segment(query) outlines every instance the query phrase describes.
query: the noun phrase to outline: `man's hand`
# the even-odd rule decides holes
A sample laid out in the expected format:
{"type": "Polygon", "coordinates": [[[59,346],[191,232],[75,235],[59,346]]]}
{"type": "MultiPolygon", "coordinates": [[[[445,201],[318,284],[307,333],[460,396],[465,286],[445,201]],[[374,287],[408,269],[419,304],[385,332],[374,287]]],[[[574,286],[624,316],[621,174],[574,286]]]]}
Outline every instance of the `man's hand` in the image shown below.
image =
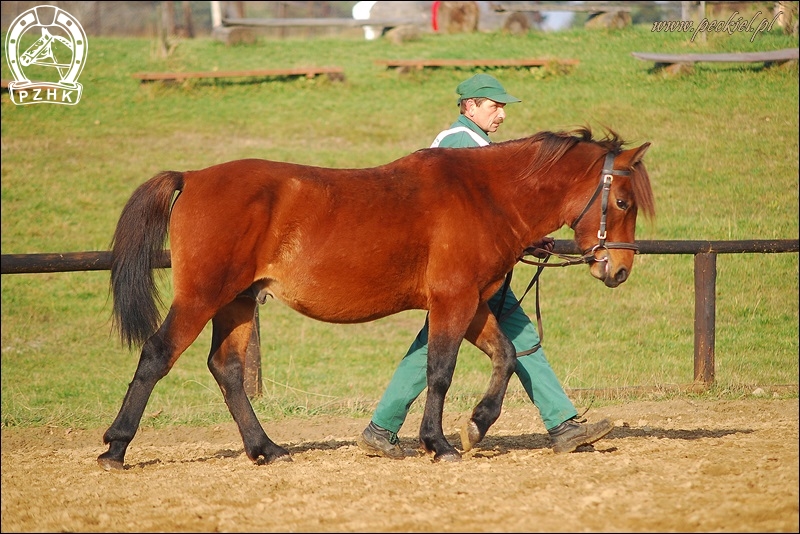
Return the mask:
{"type": "Polygon", "coordinates": [[[539,259],[546,259],[554,247],[554,238],[548,236],[534,243],[526,249],[526,253],[528,253],[539,259]]]}

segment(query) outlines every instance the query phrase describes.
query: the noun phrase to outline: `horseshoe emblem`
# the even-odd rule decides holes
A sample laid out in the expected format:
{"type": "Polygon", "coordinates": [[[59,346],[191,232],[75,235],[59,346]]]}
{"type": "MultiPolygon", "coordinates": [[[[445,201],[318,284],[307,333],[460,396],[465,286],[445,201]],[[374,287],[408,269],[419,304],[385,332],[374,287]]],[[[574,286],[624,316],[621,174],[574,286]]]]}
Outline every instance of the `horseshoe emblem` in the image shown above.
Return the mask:
{"type": "Polygon", "coordinates": [[[6,36],[7,62],[15,80],[9,83],[9,93],[13,102],[19,105],[39,103],[50,103],[74,105],[79,102],[83,87],[77,80],[85,65],[88,47],[86,35],[78,20],[62,9],[55,6],[43,5],[25,11],[13,21],[6,36]],[[55,69],[59,82],[43,80],[30,80],[24,69],[33,65],[55,69]],[[35,36],[39,36],[32,44],[25,46],[35,36]]]}

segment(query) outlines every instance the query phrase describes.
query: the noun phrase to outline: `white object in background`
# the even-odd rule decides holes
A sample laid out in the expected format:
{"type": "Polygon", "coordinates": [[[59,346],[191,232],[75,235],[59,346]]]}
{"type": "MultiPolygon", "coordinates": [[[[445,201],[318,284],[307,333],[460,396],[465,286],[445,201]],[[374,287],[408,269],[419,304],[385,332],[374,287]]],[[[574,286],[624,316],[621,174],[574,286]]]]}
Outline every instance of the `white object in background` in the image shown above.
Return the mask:
{"type": "MultiPolygon", "coordinates": [[[[369,20],[370,16],[370,12],[376,1],[359,1],[353,6],[352,11],[353,18],[357,20],[369,20]]],[[[372,40],[377,39],[380,35],[378,29],[373,26],[364,26],[363,28],[366,40],[372,40]]]]}

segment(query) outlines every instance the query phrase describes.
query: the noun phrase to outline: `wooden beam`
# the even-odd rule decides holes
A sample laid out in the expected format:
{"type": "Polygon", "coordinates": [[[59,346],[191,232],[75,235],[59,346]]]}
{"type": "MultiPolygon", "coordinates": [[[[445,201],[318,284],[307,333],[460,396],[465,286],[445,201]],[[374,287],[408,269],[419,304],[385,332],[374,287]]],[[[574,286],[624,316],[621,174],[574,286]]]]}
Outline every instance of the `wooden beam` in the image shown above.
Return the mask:
{"type": "Polygon", "coordinates": [[[428,25],[429,21],[421,16],[416,18],[385,18],[363,19],[341,18],[278,18],[266,19],[244,18],[226,18],[221,21],[224,26],[267,27],[277,28],[288,27],[328,27],[332,26],[345,27],[359,27],[368,25],[372,26],[393,27],[403,25],[428,25]]]}
{"type": "MultiPolygon", "coordinates": [[[[793,253],[800,252],[800,239],[775,239],[773,240],[743,240],[721,241],[695,240],[636,240],[640,254],[694,254],[793,253]]],[[[88,251],[82,252],[16,254],[3,254],[0,262],[1,274],[14,274],[109,270],[111,265],[111,251],[88,251]]],[[[581,250],[573,240],[557,239],[554,244],[554,254],[581,254],[581,250]]],[[[165,249],[152,266],[154,268],[171,268],[171,252],[165,249]]]]}
{"type": "Polygon", "coordinates": [[[528,58],[526,59],[446,59],[392,60],[375,60],[376,64],[385,66],[389,68],[395,67],[400,68],[415,68],[420,69],[428,67],[430,68],[445,67],[476,67],[480,66],[493,67],[541,67],[552,63],[566,65],[576,65],[580,62],[575,59],[528,58]]]}
{"type": "Polygon", "coordinates": [[[513,3],[495,2],[491,2],[494,11],[500,12],[574,12],[597,13],[630,12],[633,6],[609,5],[603,5],[597,2],[590,2],[579,5],[555,4],[525,3],[517,2],[513,3]]]}
{"type": "Polygon", "coordinates": [[[133,77],[143,82],[166,80],[180,81],[192,78],[224,78],[233,77],[304,76],[308,78],[312,78],[318,75],[325,74],[334,79],[344,79],[344,74],[343,69],[336,67],[297,67],[299,68],[279,69],[262,69],[235,71],[178,72],[134,73],[133,77]]]}
{"type": "Polygon", "coordinates": [[[709,62],[776,62],[796,60],[800,57],[800,49],[796,48],[760,52],[717,53],[703,54],[669,54],[634,52],[631,53],[635,58],[646,61],[651,61],[663,64],[709,62]]]}

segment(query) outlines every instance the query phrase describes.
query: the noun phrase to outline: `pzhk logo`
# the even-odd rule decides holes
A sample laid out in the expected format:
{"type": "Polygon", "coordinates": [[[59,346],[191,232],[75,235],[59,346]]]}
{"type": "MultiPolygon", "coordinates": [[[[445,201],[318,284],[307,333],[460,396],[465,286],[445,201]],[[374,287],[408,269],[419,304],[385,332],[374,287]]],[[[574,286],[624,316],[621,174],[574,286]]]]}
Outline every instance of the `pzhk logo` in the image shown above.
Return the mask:
{"type": "Polygon", "coordinates": [[[88,45],[85,32],[77,19],[58,7],[43,4],[24,12],[13,21],[6,36],[6,51],[8,64],[15,80],[9,83],[8,91],[12,101],[18,105],[45,103],[74,105],[79,102],[83,87],[77,81],[85,63],[88,45]]]}

